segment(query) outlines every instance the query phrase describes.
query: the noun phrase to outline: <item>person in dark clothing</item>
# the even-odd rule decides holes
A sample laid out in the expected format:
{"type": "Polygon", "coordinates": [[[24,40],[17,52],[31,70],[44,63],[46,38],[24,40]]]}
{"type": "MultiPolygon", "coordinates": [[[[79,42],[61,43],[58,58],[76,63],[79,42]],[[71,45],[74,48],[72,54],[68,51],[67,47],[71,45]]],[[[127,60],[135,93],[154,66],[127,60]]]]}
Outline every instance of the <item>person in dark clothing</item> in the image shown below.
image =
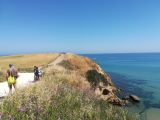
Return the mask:
{"type": "Polygon", "coordinates": [[[39,80],[40,76],[39,75],[39,70],[37,66],[34,66],[34,81],[35,81],[39,80]]]}
{"type": "Polygon", "coordinates": [[[18,77],[18,71],[14,68],[13,64],[9,64],[9,69],[7,71],[6,77],[10,91],[11,93],[12,89],[12,85],[13,86],[15,90],[16,88],[16,81],[18,77]]]}

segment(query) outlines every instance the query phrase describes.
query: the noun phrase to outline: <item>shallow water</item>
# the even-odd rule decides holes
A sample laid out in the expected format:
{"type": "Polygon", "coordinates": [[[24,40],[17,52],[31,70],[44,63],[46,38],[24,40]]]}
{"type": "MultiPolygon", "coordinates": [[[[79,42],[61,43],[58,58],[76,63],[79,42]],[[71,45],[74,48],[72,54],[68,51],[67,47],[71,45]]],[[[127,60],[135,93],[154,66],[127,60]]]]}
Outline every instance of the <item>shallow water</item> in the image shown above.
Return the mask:
{"type": "Polygon", "coordinates": [[[92,59],[98,63],[103,69],[105,71],[111,76],[112,80],[116,86],[123,89],[124,90],[121,94],[121,96],[132,94],[138,95],[142,100],[140,104],[130,105],[128,109],[132,112],[136,112],[141,114],[142,119],[146,120],[150,120],[151,118],[151,117],[148,116],[153,116],[155,113],[154,117],[155,116],[152,120],[156,120],[156,119],[160,118],[160,114],[158,114],[160,110],[160,59],[160,53],[143,53],[136,54],[138,53],[134,53],[130,54],[96,54],[84,55],[92,59]]]}

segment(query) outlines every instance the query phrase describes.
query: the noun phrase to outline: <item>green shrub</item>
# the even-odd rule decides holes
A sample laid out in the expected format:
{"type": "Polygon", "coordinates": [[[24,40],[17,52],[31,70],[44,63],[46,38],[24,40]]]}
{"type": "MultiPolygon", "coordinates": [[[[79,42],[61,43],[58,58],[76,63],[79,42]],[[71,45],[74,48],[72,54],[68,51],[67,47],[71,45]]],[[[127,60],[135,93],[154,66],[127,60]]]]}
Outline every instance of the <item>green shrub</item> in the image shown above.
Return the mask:
{"type": "Polygon", "coordinates": [[[63,61],[58,64],[66,69],[71,70],[75,69],[74,68],[74,66],[67,60],[63,60],[63,61]]]}

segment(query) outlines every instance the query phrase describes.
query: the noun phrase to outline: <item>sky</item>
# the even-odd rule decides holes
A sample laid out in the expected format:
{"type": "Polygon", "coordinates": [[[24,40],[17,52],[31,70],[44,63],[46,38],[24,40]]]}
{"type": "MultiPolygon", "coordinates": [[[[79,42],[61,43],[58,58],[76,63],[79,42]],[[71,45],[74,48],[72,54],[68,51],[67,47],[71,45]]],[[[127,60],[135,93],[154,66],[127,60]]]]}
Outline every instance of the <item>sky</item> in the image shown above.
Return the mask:
{"type": "Polygon", "coordinates": [[[119,53],[142,52],[160,52],[160,1],[156,0],[0,0],[0,54],[24,53],[47,52],[63,52],[86,53],[119,53]]]}

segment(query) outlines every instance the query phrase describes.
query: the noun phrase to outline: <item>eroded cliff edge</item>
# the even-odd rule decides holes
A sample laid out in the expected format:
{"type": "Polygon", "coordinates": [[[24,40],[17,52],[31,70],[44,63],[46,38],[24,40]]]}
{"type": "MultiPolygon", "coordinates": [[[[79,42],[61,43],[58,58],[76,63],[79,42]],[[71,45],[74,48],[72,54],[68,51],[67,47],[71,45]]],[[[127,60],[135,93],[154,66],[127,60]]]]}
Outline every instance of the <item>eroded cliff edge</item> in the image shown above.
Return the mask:
{"type": "Polygon", "coordinates": [[[70,76],[71,84],[75,84],[73,85],[81,89],[90,89],[94,91],[95,95],[101,99],[106,100],[107,102],[119,105],[122,105],[122,100],[117,97],[116,93],[118,90],[113,84],[111,79],[107,73],[105,73],[97,63],[86,57],[69,53],[65,53],[67,54],[59,54],[57,58],[52,62],[43,68],[43,72],[44,71],[46,75],[55,74],[63,74],[61,75],[68,74],[66,75],[70,76]]]}

